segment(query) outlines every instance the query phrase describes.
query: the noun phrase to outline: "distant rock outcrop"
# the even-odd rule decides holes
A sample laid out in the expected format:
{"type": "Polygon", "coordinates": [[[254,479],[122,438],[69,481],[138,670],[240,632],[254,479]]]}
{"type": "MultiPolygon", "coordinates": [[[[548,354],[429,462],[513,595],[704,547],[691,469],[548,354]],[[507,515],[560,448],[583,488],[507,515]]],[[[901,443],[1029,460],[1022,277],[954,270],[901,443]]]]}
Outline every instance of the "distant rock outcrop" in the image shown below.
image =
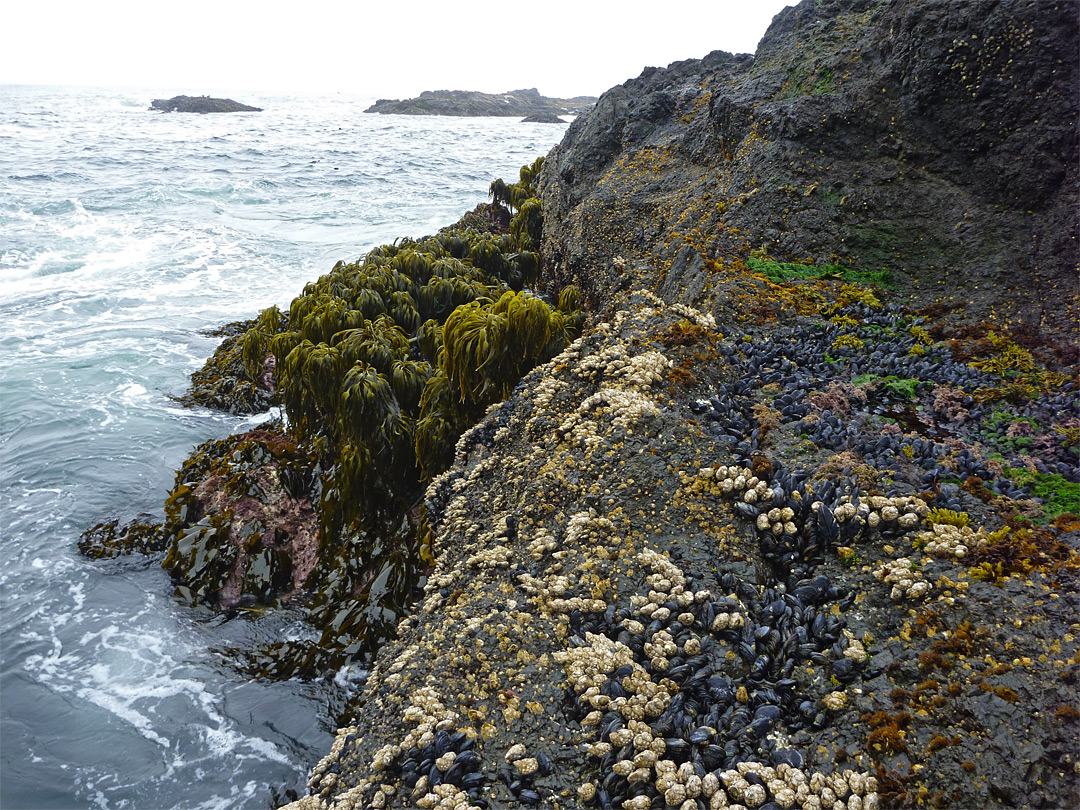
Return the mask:
{"type": "Polygon", "coordinates": [[[540,95],[536,88],[511,91],[500,94],[490,94],[473,91],[425,91],[417,98],[402,100],[381,99],[364,111],[371,113],[419,115],[524,117],[544,114],[556,116],[565,114],[576,115],[586,111],[595,104],[597,98],[585,96],[563,99],[548,98],[540,95]]]}
{"type": "Polygon", "coordinates": [[[165,112],[212,113],[247,112],[261,112],[262,108],[246,105],[231,99],[212,98],[208,96],[195,97],[183,95],[179,95],[169,99],[154,99],[149,109],[165,112]]]}
{"type": "Polygon", "coordinates": [[[522,122],[527,123],[564,124],[568,123],[551,111],[530,115],[524,118],[522,122]]]}

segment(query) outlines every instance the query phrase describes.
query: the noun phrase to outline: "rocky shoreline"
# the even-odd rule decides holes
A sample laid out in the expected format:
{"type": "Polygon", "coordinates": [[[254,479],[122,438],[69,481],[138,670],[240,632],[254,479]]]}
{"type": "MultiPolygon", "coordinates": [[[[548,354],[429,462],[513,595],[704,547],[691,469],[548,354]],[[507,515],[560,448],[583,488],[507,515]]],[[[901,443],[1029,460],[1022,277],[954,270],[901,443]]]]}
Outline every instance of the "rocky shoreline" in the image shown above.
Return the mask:
{"type": "Polygon", "coordinates": [[[287,600],[306,604],[323,637],[316,646],[255,651],[248,665],[257,677],[312,676],[373,653],[367,688],[291,810],[358,807],[802,808],[947,807],[1067,808],[1080,803],[1080,378],[1075,341],[1077,302],[1077,21],[1068,4],[807,1],[778,15],[754,58],[719,53],[653,70],[607,92],[546,159],[523,169],[518,183],[492,182],[492,201],[429,240],[384,247],[309,284],[287,314],[272,309],[236,329],[199,377],[193,400],[244,413],[280,401],[290,422],[199,448],[178,475],[164,528],[100,528],[80,546],[89,554],[162,550],[184,598],[225,607],[287,600]]]}

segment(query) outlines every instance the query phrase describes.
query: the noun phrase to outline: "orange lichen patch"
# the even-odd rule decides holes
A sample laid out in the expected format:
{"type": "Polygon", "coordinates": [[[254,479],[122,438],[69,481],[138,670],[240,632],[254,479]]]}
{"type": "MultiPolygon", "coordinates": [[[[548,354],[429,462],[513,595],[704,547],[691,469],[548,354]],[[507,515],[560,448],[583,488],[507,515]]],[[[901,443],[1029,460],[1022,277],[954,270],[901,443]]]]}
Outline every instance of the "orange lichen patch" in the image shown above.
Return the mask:
{"type": "Polygon", "coordinates": [[[1080,517],[1071,513],[1062,513],[1055,517],[1052,523],[1058,529],[1063,532],[1069,532],[1080,531],[1080,517]]]}
{"type": "Polygon", "coordinates": [[[993,534],[988,545],[973,549],[970,559],[974,567],[989,566],[995,574],[1006,576],[1014,574],[1025,574],[1035,569],[1057,571],[1063,568],[1071,570],[1080,569],[1080,555],[1048,530],[1024,527],[1012,531],[993,534]]]}
{"type": "Polygon", "coordinates": [[[688,320],[684,319],[674,323],[657,337],[658,341],[666,347],[685,346],[696,344],[704,341],[714,345],[716,341],[716,335],[705,328],[688,320]]]}
{"type": "Polygon", "coordinates": [[[908,752],[908,747],[904,739],[905,731],[895,722],[890,722],[874,729],[867,737],[867,747],[872,754],[894,754],[908,752]]]}
{"type": "Polygon", "coordinates": [[[682,362],[672,368],[668,372],[668,379],[673,385],[688,389],[696,385],[697,381],[697,377],[690,369],[696,365],[693,358],[685,358],[682,362]]]}
{"type": "Polygon", "coordinates": [[[943,748],[951,746],[959,745],[963,742],[958,735],[951,738],[940,734],[933,734],[927,747],[928,753],[932,753],[943,748]]]}
{"type": "Polygon", "coordinates": [[[920,654],[919,659],[919,664],[922,669],[929,671],[938,668],[945,670],[951,669],[953,664],[938,653],[934,651],[927,651],[920,654]]]}
{"type": "Polygon", "coordinates": [[[984,502],[989,502],[998,496],[987,488],[983,479],[977,476],[968,476],[961,484],[961,489],[984,502]]]}
{"type": "Polygon", "coordinates": [[[1059,722],[1080,723],[1080,711],[1069,705],[1063,705],[1054,712],[1054,716],[1059,722]]]}

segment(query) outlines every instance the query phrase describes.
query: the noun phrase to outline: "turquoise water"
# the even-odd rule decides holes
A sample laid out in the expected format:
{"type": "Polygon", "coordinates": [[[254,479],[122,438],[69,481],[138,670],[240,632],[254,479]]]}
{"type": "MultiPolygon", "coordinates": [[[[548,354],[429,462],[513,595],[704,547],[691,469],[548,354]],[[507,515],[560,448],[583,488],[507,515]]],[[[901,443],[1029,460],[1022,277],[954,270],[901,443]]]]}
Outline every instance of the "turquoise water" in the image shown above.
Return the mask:
{"type": "Polygon", "coordinates": [[[199,613],[174,602],[168,578],[154,560],[87,561],[75,549],[80,532],[103,519],[159,513],[174,471],[194,445],[262,421],[179,407],[172,399],[215,347],[201,330],[253,315],[270,304],[286,306],[309,280],[383,242],[432,233],[484,199],[492,178],[516,179],[517,168],[551,149],[566,127],[522,124],[513,119],[455,119],[363,115],[368,97],[243,96],[239,100],[267,108],[263,113],[209,116],[149,113],[149,100],[172,92],[0,87],[0,786],[0,806],[13,808],[267,808],[290,789],[302,792],[307,769],[330,747],[336,710],[361,673],[346,671],[319,683],[249,681],[231,666],[228,648],[311,632],[298,618],[282,610],[255,620],[199,613]]]}

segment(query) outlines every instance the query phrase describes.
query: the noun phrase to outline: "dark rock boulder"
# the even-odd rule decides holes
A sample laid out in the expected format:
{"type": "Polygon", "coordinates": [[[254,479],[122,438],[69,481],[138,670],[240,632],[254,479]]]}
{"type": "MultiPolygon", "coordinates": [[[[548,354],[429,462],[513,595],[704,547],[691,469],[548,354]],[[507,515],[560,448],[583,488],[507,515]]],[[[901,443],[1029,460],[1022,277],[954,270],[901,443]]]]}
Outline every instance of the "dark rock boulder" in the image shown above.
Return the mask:
{"type": "Polygon", "coordinates": [[[753,57],[715,52],[703,58],[652,69],[604,94],[592,112],[576,120],[545,164],[540,184],[547,218],[547,261],[561,281],[575,279],[598,301],[620,287],[618,264],[630,267],[667,300],[707,305],[724,270],[742,271],[752,249],[781,261],[839,264],[862,271],[887,271],[894,286],[914,303],[943,300],[973,316],[1010,313],[1044,327],[1061,322],[1074,297],[1080,252],[1077,230],[1077,19],[1075,3],[984,2],[961,4],[937,0],[807,2],[779,13],[753,57]]]}
{"type": "Polygon", "coordinates": [[[169,99],[154,99],[149,109],[165,112],[212,113],[247,112],[256,112],[263,110],[260,108],[246,105],[231,99],[212,98],[208,96],[195,97],[183,95],[179,95],[169,99]]]}

